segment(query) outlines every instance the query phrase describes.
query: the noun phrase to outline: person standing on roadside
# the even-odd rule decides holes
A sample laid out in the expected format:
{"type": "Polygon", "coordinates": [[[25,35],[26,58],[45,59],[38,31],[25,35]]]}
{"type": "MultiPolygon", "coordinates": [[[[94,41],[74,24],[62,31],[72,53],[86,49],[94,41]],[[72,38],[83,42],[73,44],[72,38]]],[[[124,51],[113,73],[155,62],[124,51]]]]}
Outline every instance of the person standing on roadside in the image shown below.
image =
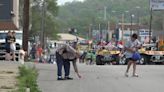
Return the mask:
{"type": "Polygon", "coordinates": [[[58,80],[72,80],[74,79],[69,77],[70,69],[70,61],[72,61],[75,71],[80,79],[81,77],[81,76],[78,71],[76,61],[77,63],[77,59],[81,57],[83,55],[83,51],[76,51],[75,49],[68,45],[65,45],[61,47],[62,48],[57,49],[56,54],[57,63],[58,71],[58,80]],[[64,64],[65,74],[65,78],[62,78],[62,67],[64,64]]]}
{"type": "Polygon", "coordinates": [[[41,52],[40,43],[37,48],[37,49],[39,52],[39,57],[41,57],[41,52]]]}
{"type": "Polygon", "coordinates": [[[8,61],[10,60],[10,43],[14,42],[12,41],[11,40],[11,35],[12,35],[10,31],[9,30],[8,34],[5,39],[5,44],[6,54],[5,58],[7,62],[8,61]]]}
{"type": "Polygon", "coordinates": [[[31,51],[33,59],[35,59],[35,55],[38,50],[37,51],[36,43],[33,43],[33,46],[31,51]]]}
{"type": "MultiPolygon", "coordinates": [[[[12,32],[11,38],[11,42],[12,40],[15,45],[16,48],[16,40],[15,35],[16,37],[16,32],[12,32]]],[[[13,61],[16,61],[15,55],[15,51],[12,51],[13,61]]]]}
{"type": "Polygon", "coordinates": [[[56,49],[56,42],[54,44],[56,49]]]}
{"type": "Polygon", "coordinates": [[[138,76],[136,73],[136,61],[133,61],[132,58],[133,54],[136,52],[136,48],[137,48],[141,47],[141,43],[137,40],[137,34],[134,34],[130,37],[132,38],[128,40],[125,47],[126,51],[126,60],[127,58],[129,62],[128,65],[125,75],[127,78],[128,76],[128,72],[131,65],[133,62],[133,75],[131,76],[135,77],[139,77],[138,76]]]}

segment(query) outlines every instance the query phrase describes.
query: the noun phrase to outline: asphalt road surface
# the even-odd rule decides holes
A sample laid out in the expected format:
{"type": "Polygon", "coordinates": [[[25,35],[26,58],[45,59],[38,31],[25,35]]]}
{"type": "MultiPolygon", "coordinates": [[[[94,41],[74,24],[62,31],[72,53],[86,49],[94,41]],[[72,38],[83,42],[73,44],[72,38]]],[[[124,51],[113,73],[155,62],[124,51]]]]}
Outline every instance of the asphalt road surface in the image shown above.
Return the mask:
{"type": "MultiPolygon", "coordinates": [[[[164,78],[164,66],[162,65],[138,65],[137,68],[137,72],[139,76],[140,77],[132,77],[132,72],[133,68],[131,66],[129,73],[129,77],[125,77],[125,71],[127,67],[126,65],[121,65],[117,66],[113,65],[109,65],[101,66],[91,65],[79,64],[78,62],[78,67],[79,73],[83,76],[81,77],[83,78],[79,79],[73,68],[71,63],[70,77],[74,77],[74,80],[70,80],[60,81],[57,80],[57,66],[52,64],[36,64],[36,66],[39,71],[38,81],[39,87],[40,88],[42,92],[163,92],[164,78]]],[[[17,66],[18,64],[19,63],[13,62],[0,61],[0,65],[12,65],[17,66]]],[[[26,63],[26,65],[34,65],[31,63],[26,63]]],[[[64,76],[64,68],[63,70],[63,78],[64,76]]],[[[56,50],[50,50],[53,52],[56,50]]]]}
{"type": "MultiPolygon", "coordinates": [[[[78,64],[79,71],[82,76],[81,80],[78,78],[72,67],[71,66],[70,77],[74,77],[74,80],[58,81],[57,80],[57,69],[56,65],[48,65],[38,64],[37,67],[38,70],[39,68],[39,75],[38,80],[39,86],[43,92],[162,92],[163,90],[163,86],[164,82],[163,77],[164,79],[164,72],[163,74],[164,68],[161,64],[161,66],[137,66],[137,72],[139,75],[139,77],[138,78],[134,77],[130,77],[132,76],[132,67],[131,70],[129,73],[129,77],[125,77],[124,75],[126,68],[126,66],[99,66],[93,65],[95,66],[85,65],[81,64],[83,65],[78,64]]],[[[64,77],[64,73],[63,71],[63,75],[64,77]]]]}
{"type": "MultiPolygon", "coordinates": [[[[132,66],[129,72],[129,77],[125,77],[124,75],[126,68],[127,67],[122,65],[118,66],[111,65],[99,66],[93,65],[93,66],[81,64],[78,64],[78,68],[80,73],[82,76],[81,80],[78,78],[71,64],[70,78],[71,77],[75,78],[73,80],[57,81],[57,67],[56,65],[48,64],[36,64],[36,66],[39,71],[38,82],[39,86],[42,91],[43,92],[163,92],[164,76],[164,72],[163,74],[164,69],[163,65],[156,65],[150,66],[152,65],[146,66],[137,66],[137,72],[139,75],[139,77],[131,77],[132,73],[132,66]]],[[[12,62],[0,61],[0,65],[18,65],[18,63],[12,62]]],[[[26,63],[26,65],[32,65],[32,63],[26,63]]],[[[64,73],[63,71],[63,75],[64,77],[64,73]]]]}

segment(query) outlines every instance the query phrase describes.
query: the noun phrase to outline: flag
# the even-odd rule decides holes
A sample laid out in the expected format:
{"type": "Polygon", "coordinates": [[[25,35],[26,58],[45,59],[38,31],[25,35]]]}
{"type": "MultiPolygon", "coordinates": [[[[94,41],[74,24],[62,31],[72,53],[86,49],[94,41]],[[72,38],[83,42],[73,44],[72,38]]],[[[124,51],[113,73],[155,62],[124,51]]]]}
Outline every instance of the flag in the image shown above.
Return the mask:
{"type": "Polygon", "coordinates": [[[148,43],[150,39],[149,37],[145,37],[147,38],[143,41],[146,43],[148,43]]]}
{"type": "Polygon", "coordinates": [[[108,50],[112,50],[113,48],[113,46],[110,41],[107,45],[108,50]]]}
{"type": "Polygon", "coordinates": [[[111,43],[114,45],[115,45],[115,42],[111,43]]]}
{"type": "Polygon", "coordinates": [[[159,51],[164,51],[164,49],[163,38],[161,36],[161,39],[158,45],[159,51]]]}
{"type": "Polygon", "coordinates": [[[158,43],[160,39],[159,38],[158,36],[158,43]]]}

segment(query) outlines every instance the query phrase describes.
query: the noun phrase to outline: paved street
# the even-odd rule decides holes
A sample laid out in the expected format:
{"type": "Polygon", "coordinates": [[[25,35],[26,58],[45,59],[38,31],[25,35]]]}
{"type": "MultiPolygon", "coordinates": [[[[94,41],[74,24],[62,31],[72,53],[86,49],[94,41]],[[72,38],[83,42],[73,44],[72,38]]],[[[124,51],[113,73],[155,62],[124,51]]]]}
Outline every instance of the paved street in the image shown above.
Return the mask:
{"type": "MultiPolygon", "coordinates": [[[[93,66],[81,64],[78,64],[79,71],[82,76],[82,78],[80,81],[79,79],[74,71],[74,70],[71,64],[70,78],[71,77],[75,78],[74,79],[74,80],[61,81],[57,81],[57,67],[56,65],[44,64],[36,64],[37,68],[39,71],[38,83],[40,88],[43,92],[162,92],[163,90],[163,86],[164,82],[163,77],[164,79],[164,74],[163,72],[164,68],[162,65],[156,66],[158,65],[150,66],[137,66],[137,73],[141,76],[137,78],[131,77],[132,73],[132,67],[131,67],[128,78],[124,76],[124,73],[127,67],[122,65],[118,66],[113,66],[109,65],[103,66],[99,66],[93,65],[93,66]]],[[[17,63],[13,62],[8,62],[2,61],[1,60],[0,65],[18,65],[17,63]]],[[[26,63],[26,65],[33,65],[30,63],[26,63]]]]}
{"type": "Polygon", "coordinates": [[[69,75],[75,79],[71,81],[57,81],[57,74],[56,69],[57,69],[56,65],[44,65],[40,64],[36,66],[39,70],[39,76],[38,80],[39,86],[43,92],[162,92],[163,90],[163,86],[164,82],[163,77],[164,79],[164,72],[163,74],[164,67],[162,66],[138,66],[137,68],[138,74],[141,76],[137,78],[131,77],[132,73],[132,68],[131,71],[129,72],[129,76],[128,78],[124,76],[124,71],[125,73],[126,66],[94,66],[78,65],[79,70],[80,74],[81,72],[82,78],[80,81],[73,69],[72,67],[71,70],[71,75],[69,75]]]}

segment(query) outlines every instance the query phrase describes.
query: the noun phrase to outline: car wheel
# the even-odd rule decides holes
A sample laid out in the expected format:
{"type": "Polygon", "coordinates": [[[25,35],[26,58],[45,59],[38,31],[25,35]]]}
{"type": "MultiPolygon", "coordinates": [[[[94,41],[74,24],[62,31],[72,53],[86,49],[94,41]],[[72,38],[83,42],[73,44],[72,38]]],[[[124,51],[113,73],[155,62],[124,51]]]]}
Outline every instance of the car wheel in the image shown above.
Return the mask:
{"type": "Polygon", "coordinates": [[[120,60],[120,56],[118,55],[116,55],[116,65],[119,65],[120,60]]]}
{"type": "Polygon", "coordinates": [[[127,64],[126,63],[126,57],[124,55],[121,59],[122,66],[123,65],[127,64]]]}
{"type": "Polygon", "coordinates": [[[147,57],[145,55],[141,55],[141,58],[139,63],[142,65],[148,64],[147,61],[147,57]]]}
{"type": "Polygon", "coordinates": [[[96,56],[96,65],[104,65],[101,59],[101,56],[97,55],[99,56],[96,56]]]}

